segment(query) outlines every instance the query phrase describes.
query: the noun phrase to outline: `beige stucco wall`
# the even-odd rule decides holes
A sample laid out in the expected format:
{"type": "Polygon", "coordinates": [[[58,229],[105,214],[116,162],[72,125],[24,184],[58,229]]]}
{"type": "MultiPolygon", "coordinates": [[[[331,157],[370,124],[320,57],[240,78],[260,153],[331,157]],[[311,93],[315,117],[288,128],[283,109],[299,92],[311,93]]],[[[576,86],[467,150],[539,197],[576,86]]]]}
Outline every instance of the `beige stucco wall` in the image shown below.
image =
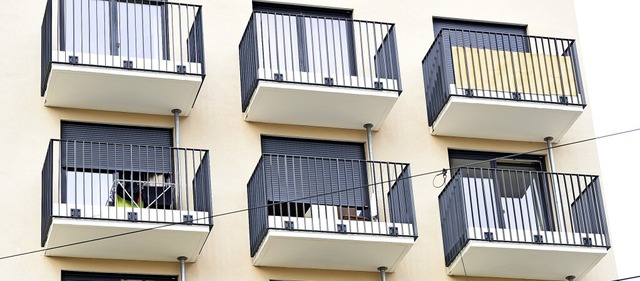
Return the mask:
{"type": "MultiPolygon", "coordinates": [[[[168,127],[174,126],[171,116],[155,116],[44,107],[40,92],[40,27],[46,0],[2,0],[0,4],[0,37],[0,112],[2,131],[0,135],[0,191],[0,256],[40,249],[40,174],[49,138],[59,138],[61,120],[168,127]]],[[[529,34],[571,38],[578,38],[572,1],[542,0],[528,1],[490,0],[479,1],[407,0],[390,1],[300,0],[295,3],[355,10],[353,18],[396,23],[400,64],[404,91],[379,132],[372,134],[376,159],[411,163],[413,174],[448,168],[447,148],[508,152],[521,152],[545,147],[543,143],[513,142],[431,136],[427,123],[421,62],[433,39],[432,16],[508,23],[527,24],[529,34]]],[[[246,184],[259,158],[261,134],[365,142],[365,130],[349,130],[253,123],[244,122],[240,104],[240,81],[238,65],[238,45],[251,11],[251,0],[221,1],[185,1],[203,5],[207,75],[196,103],[189,117],[181,119],[181,146],[211,150],[213,205],[215,214],[247,208],[246,184]]],[[[376,273],[255,267],[251,265],[247,214],[241,213],[215,218],[215,225],[197,262],[187,266],[188,280],[379,280],[376,273]]],[[[420,237],[394,273],[388,275],[388,280],[464,280],[464,277],[450,278],[445,273],[437,200],[440,190],[432,185],[432,175],[413,179],[414,193],[420,237]]],[[[178,274],[178,263],[169,263],[44,257],[41,253],[0,260],[0,280],[60,280],[60,270],[162,274],[178,274]]],[[[590,142],[555,150],[557,172],[598,174],[599,168],[595,143],[590,142]]],[[[560,142],[565,143],[594,136],[589,106],[560,142]]],[[[584,280],[611,280],[616,276],[613,258],[608,254],[584,280]]]]}

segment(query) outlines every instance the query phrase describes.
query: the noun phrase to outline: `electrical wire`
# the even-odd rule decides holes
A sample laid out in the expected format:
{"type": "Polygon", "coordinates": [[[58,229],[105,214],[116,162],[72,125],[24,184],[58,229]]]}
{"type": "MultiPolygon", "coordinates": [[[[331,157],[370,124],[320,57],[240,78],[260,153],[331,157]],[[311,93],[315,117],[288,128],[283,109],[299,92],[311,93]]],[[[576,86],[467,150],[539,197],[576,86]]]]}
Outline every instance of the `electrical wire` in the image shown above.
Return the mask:
{"type": "MultiPolygon", "coordinates": [[[[166,222],[154,227],[136,230],[84,240],[36,250],[27,251],[10,255],[0,256],[0,261],[8,259],[47,251],[109,239],[169,227],[175,225],[189,225],[200,220],[211,219],[215,218],[273,206],[285,203],[289,203],[306,199],[335,194],[336,193],[349,191],[391,182],[392,180],[379,182],[351,188],[303,197],[287,201],[283,201],[260,206],[252,207],[225,212],[182,222],[166,222]]],[[[479,161],[464,165],[448,168],[415,174],[410,176],[403,177],[398,179],[408,179],[426,176],[433,174],[444,175],[446,178],[446,171],[452,171],[460,168],[471,167],[478,164],[489,162],[547,150],[547,146],[546,148],[537,149],[524,152],[511,154],[486,160],[479,161]]],[[[640,127],[623,131],[585,139],[554,146],[551,148],[559,148],[596,140],[624,134],[640,131],[640,127]]],[[[619,279],[613,281],[629,280],[627,279],[619,279]]]]}

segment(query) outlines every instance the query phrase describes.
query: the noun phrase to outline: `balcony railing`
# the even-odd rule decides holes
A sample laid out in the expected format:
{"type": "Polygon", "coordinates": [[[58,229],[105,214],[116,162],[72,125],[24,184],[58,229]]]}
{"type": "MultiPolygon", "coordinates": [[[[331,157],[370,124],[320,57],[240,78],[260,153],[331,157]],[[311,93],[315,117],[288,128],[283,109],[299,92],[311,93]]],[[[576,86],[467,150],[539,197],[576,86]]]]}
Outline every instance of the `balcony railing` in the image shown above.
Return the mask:
{"type": "Polygon", "coordinates": [[[45,245],[53,218],[64,218],[162,223],[179,223],[212,226],[209,155],[207,150],[122,144],[77,141],[65,140],[50,140],[42,173],[42,245],[45,245]]]}
{"type": "Polygon", "coordinates": [[[201,6],[168,2],[156,0],[142,1],[128,0],[124,1],[108,0],[48,0],[41,28],[42,44],[41,49],[42,53],[41,94],[45,94],[52,63],[79,65],[198,75],[205,75],[201,6]]]}
{"type": "Polygon", "coordinates": [[[322,232],[412,237],[417,238],[417,231],[411,182],[410,168],[408,164],[385,162],[268,154],[263,154],[248,184],[248,198],[251,248],[251,256],[255,255],[269,229],[322,232]]]}
{"type": "Polygon", "coordinates": [[[349,19],[262,12],[253,12],[239,46],[240,59],[242,106],[244,112],[249,105],[254,91],[260,80],[383,90],[402,92],[400,77],[394,24],[377,22],[353,20],[349,19]]]}
{"type": "Polygon", "coordinates": [[[609,247],[610,243],[598,176],[530,171],[477,168],[459,168],[439,196],[440,213],[446,264],[449,266],[469,240],[478,240],[523,243],[585,246],[590,247],[609,247]]]}
{"type": "Polygon", "coordinates": [[[423,61],[423,71],[429,121],[432,126],[451,95],[456,96],[576,105],[586,106],[576,48],[575,40],[533,36],[454,29],[442,29],[435,39],[423,61]]]}

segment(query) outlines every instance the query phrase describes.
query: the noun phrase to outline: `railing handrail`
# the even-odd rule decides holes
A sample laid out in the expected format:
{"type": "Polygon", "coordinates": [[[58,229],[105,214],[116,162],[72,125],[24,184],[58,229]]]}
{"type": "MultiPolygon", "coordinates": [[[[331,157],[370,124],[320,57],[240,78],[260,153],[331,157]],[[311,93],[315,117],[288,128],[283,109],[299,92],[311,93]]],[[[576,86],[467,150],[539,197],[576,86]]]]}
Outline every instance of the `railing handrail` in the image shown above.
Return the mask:
{"type": "Polygon", "coordinates": [[[58,139],[52,138],[50,142],[56,142],[79,143],[99,144],[108,145],[125,146],[138,147],[143,147],[163,149],[172,150],[183,150],[203,152],[209,152],[209,149],[203,149],[183,147],[174,147],[150,145],[138,144],[119,143],[109,142],[84,141],[80,140],[64,139],[58,139]]]}
{"type": "Polygon", "coordinates": [[[316,15],[300,14],[280,12],[257,11],[253,11],[252,14],[265,14],[278,15],[296,17],[309,18],[313,18],[329,20],[337,20],[351,22],[369,23],[374,24],[388,25],[393,27],[396,23],[383,22],[379,21],[363,20],[356,19],[343,17],[321,16],[316,15]]]}
{"type": "Polygon", "coordinates": [[[346,158],[324,157],[309,156],[292,154],[287,154],[267,153],[263,153],[260,155],[265,156],[290,157],[305,158],[312,159],[335,160],[351,161],[355,162],[378,163],[384,164],[405,165],[409,165],[409,163],[399,162],[388,161],[372,160],[358,159],[346,158]]]}
{"type": "MultiPolygon", "coordinates": [[[[565,38],[559,37],[555,37],[535,35],[531,35],[527,34],[525,35],[512,33],[496,32],[477,30],[471,29],[449,28],[441,28],[439,32],[434,36],[434,39],[429,48],[426,54],[422,60],[423,64],[427,58],[438,41],[437,39],[443,37],[443,31],[456,31],[463,32],[484,34],[506,36],[512,36],[526,38],[535,38],[549,40],[560,40],[569,42],[569,48],[575,43],[576,39],[565,38]]],[[[486,47],[482,48],[478,47],[476,48],[485,49],[486,47]]]]}
{"type": "MultiPolygon", "coordinates": [[[[472,167],[457,167],[453,172],[451,178],[447,183],[438,196],[438,197],[442,196],[449,187],[454,182],[453,179],[460,175],[461,171],[466,170],[492,171],[501,172],[507,172],[526,173],[540,175],[570,176],[582,177],[589,178],[595,180],[600,177],[597,175],[586,174],[572,173],[556,172],[542,171],[534,171],[526,170],[510,169],[490,168],[472,167]]],[[[478,175],[478,177],[483,177],[482,175],[478,175]]]]}

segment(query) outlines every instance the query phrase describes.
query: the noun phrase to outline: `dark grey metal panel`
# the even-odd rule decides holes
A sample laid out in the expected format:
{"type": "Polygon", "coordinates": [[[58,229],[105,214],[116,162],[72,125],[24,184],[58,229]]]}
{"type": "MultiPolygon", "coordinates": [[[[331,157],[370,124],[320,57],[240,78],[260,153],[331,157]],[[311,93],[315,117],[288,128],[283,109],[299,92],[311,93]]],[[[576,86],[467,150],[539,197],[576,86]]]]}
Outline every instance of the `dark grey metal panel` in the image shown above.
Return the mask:
{"type": "Polygon", "coordinates": [[[287,156],[274,156],[265,158],[265,170],[266,184],[274,187],[275,193],[266,195],[270,201],[291,201],[320,204],[362,207],[367,207],[369,199],[367,184],[367,172],[366,167],[364,145],[360,143],[339,142],[269,137],[262,137],[262,150],[264,154],[278,154],[287,156]]]}
{"type": "Polygon", "coordinates": [[[355,160],[365,160],[365,155],[364,144],[360,143],[315,140],[262,136],[262,152],[266,154],[279,154],[316,157],[339,158],[355,160]]]}
{"type": "Polygon", "coordinates": [[[173,138],[172,129],[109,125],[62,121],[61,126],[61,139],[66,141],[61,142],[62,160],[63,166],[71,168],[80,168],[112,170],[170,172],[171,165],[173,138]]]}
{"type": "Polygon", "coordinates": [[[526,26],[504,24],[488,23],[468,21],[445,19],[434,18],[433,21],[434,34],[437,35],[442,28],[456,29],[469,30],[490,32],[497,33],[504,33],[522,35],[527,35],[526,26]]]}

